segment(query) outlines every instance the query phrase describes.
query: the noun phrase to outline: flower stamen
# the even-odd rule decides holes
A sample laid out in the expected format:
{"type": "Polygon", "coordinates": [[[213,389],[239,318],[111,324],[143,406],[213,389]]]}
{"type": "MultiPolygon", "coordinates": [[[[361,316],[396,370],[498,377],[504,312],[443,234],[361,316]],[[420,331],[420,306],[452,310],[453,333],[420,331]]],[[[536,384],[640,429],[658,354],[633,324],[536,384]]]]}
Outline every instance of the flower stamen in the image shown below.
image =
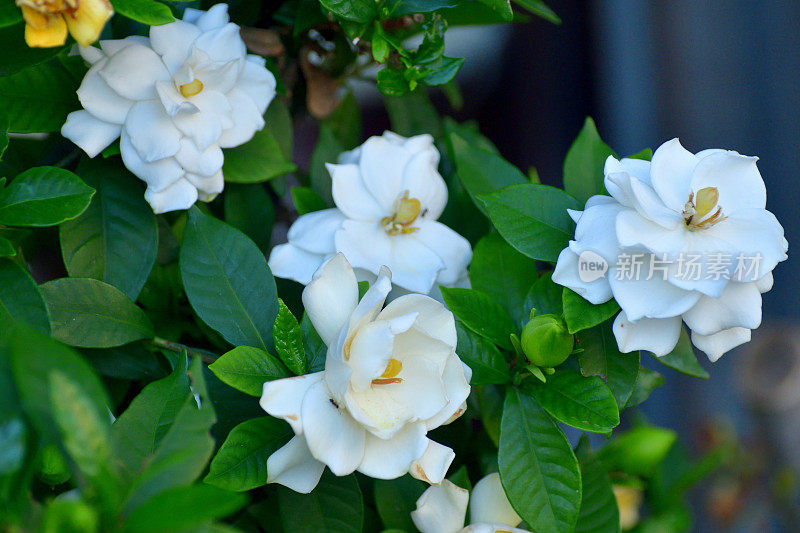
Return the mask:
{"type": "Polygon", "coordinates": [[[415,232],[419,230],[419,228],[411,226],[418,217],[422,211],[420,201],[415,198],[409,198],[409,193],[406,189],[401,197],[396,200],[394,206],[392,215],[385,217],[381,220],[381,225],[389,235],[407,234],[415,232]]]}
{"type": "Polygon", "coordinates": [[[202,91],[204,86],[201,80],[197,79],[196,79],[186,84],[181,85],[179,88],[180,94],[187,98],[198,94],[202,91]]]}
{"type": "Polygon", "coordinates": [[[683,212],[683,218],[688,229],[693,230],[710,227],[727,218],[722,215],[722,207],[717,205],[719,198],[718,188],[713,187],[707,187],[699,190],[697,193],[691,192],[689,198],[684,207],[683,212]]]}
{"type": "Polygon", "coordinates": [[[391,357],[382,375],[378,378],[372,380],[372,384],[379,385],[398,383],[403,382],[402,378],[395,377],[401,372],[403,367],[402,362],[391,357]]]}

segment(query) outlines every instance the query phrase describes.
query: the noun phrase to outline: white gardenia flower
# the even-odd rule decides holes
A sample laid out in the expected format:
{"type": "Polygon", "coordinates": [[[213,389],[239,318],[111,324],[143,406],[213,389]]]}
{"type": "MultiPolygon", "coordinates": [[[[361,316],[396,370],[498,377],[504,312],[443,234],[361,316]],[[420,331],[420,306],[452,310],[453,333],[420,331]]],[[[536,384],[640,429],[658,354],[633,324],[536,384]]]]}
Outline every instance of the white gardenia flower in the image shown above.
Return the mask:
{"type": "Polygon", "coordinates": [[[311,321],[328,348],[324,371],[265,383],[260,404],[269,415],[285,419],[296,434],[286,445],[271,455],[267,461],[268,481],[282,484],[298,492],[308,493],[316,486],[326,464],[338,477],[357,471],[374,478],[393,479],[408,473],[430,483],[440,483],[455,455],[451,449],[427,438],[426,432],[454,420],[465,411],[471,371],[455,354],[456,334],[453,314],[440,303],[427,296],[416,294],[401,296],[383,308],[384,301],[391,289],[390,272],[384,267],[359,303],[355,272],[342,254],[337,254],[320,269],[303,293],[303,303],[311,321]]]}
{"type": "Polygon", "coordinates": [[[391,270],[394,284],[407,291],[426,294],[437,290],[438,285],[452,286],[467,286],[467,270],[472,254],[469,242],[451,229],[437,221],[447,202],[447,186],[437,170],[440,157],[429,134],[406,138],[388,131],[381,136],[373,136],[355,150],[341,154],[338,164],[327,165],[332,181],[332,193],[336,208],[309,213],[298,218],[289,230],[287,244],[276,246],[270,256],[269,265],[274,275],[307,284],[319,266],[336,253],[343,253],[355,269],[360,280],[374,280],[383,264],[391,270]]]}
{"type": "Polygon", "coordinates": [[[276,79],[265,67],[265,59],[247,53],[237,25],[229,22],[226,4],[217,4],[207,12],[186,8],[183,19],[150,28],[150,38],[133,36],[120,40],[100,41],[100,49],[89,47],[80,49],[80,54],[92,65],[77,92],[84,110],[70,113],[61,133],[79,146],[92,158],[119,137],[121,155],[126,168],[148,184],[145,197],[156,213],[188,208],[198,200],[209,201],[222,191],[224,183],[222,172],[223,154],[221,149],[237,146],[247,141],[264,126],[263,114],[275,94],[276,79]]]}
{"type": "Polygon", "coordinates": [[[611,196],[590,197],[583,212],[570,212],[577,223],[575,238],[560,254],[552,280],[573,290],[595,305],[614,298],[622,309],[612,325],[621,351],[648,350],[659,356],[669,353],[677,343],[683,320],[692,331],[692,342],[713,361],[729,350],[750,340],[751,331],[761,323],[761,294],[771,289],[775,265],[786,259],[788,246],[783,229],[773,214],[766,210],[766,189],[754,158],[725,150],[705,150],[693,155],[674,138],[657,149],[650,161],[608,158],[605,167],[605,185],[611,196]],[[586,276],[584,261],[605,262],[609,269],[604,277],[586,276]]]}
{"type": "Polygon", "coordinates": [[[493,473],[484,477],[476,484],[470,497],[468,491],[446,480],[439,485],[429,487],[416,502],[418,508],[410,514],[415,525],[422,533],[527,533],[516,527],[523,521],[512,507],[501,484],[499,474],[493,473]],[[467,507],[470,502],[470,524],[464,528],[464,523],[467,507]]]}

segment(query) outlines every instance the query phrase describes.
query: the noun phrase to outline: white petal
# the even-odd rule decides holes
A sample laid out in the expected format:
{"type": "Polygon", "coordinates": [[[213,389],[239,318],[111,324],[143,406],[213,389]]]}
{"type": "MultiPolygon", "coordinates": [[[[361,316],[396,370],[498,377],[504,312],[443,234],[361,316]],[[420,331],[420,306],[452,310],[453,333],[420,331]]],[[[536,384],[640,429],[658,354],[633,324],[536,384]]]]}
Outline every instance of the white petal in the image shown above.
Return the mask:
{"type": "Polygon", "coordinates": [[[94,157],[120,136],[121,126],[99,120],[85,110],[71,112],[62,127],[61,133],[64,137],[69,139],[86,152],[89,157],[94,157]]]}
{"type": "Polygon", "coordinates": [[[210,177],[217,173],[221,170],[224,159],[222,151],[218,145],[212,145],[201,152],[192,140],[184,138],[179,141],[179,149],[175,155],[175,158],[187,172],[200,175],[206,177],[210,177]]]}
{"type": "Polygon", "coordinates": [[[750,341],[751,337],[751,330],[744,328],[731,328],[708,336],[696,334],[692,331],[692,343],[706,354],[711,362],[717,361],[723,354],[740,345],[750,341]]]}
{"type": "Polygon", "coordinates": [[[210,202],[224,189],[224,179],[221,169],[211,176],[203,176],[188,172],[184,175],[186,180],[198,189],[198,197],[199,201],[210,202]]]}
{"type": "Polygon", "coordinates": [[[79,45],[77,45],[77,49],[83,59],[92,65],[97,62],[106,57],[106,55],[99,49],[93,46],[82,47],[79,45]]]}
{"type": "Polygon", "coordinates": [[[615,262],[619,253],[619,244],[616,233],[616,221],[622,213],[632,211],[615,202],[599,202],[585,209],[576,227],[575,240],[570,242],[570,249],[578,255],[588,250],[600,255],[611,265],[615,262]]]}
{"type": "Polygon", "coordinates": [[[695,168],[691,184],[692,189],[695,193],[705,187],[716,187],[719,194],[718,205],[722,207],[724,215],[729,215],[740,209],[755,208],[765,209],[766,203],[766,189],[762,178],[756,166],[757,158],[744,156],[732,151],[718,151],[701,159],[695,168]]]}
{"type": "Polygon", "coordinates": [[[463,526],[469,499],[469,492],[445,479],[441,484],[429,487],[416,502],[416,510],[411,512],[412,520],[421,533],[459,533],[463,526]]]}
{"type": "Polygon", "coordinates": [[[207,11],[198,10],[190,8],[185,10],[183,20],[195,24],[203,31],[207,31],[221,27],[229,22],[228,10],[228,5],[223,3],[215,5],[207,11]]]}
{"type": "Polygon", "coordinates": [[[719,299],[704,296],[690,309],[682,316],[686,323],[693,332],[701,335],[710,335],[729,328],[741,327],[749,329],[756,329],[761,324],[761,295],[756,282],[744,283],[729,282],[719,299]]]}
{"type": "Polygon", "coordinates": [[[395,479],[407,473],[412,462],[423,454],[427,446],[427,440],[424,425],[420,423],[411,423],[406,425],[390,439],[381,439],[367,432],[366,438],[364,456],[357,470],[370,477],[380,479],[395,479]]]}
{"type": "Polygon", "coordinates": [[[413,154],[403,170],[402,183],[401,189],[409,191],[409,197],[419,199],[426,220],[434,220],[438,219],[445,207],[448,197],[447,187],[443,179],[437,170],[439,154],[435,147],[431,144],[425,149],[413,154]]]}
{"type": "Polygon", "coordinates": [[[211,60],[215,62],[225,62],[238,59],[243,59],[246,54],[246,47],[239,33],[239,27],[235,24],[229,23],[221,27],[206,31],[195,40],[195,46],[209,55],[211,60]]]}
{"type": "Polygon", "coordinates": [[[163,191],[181,181],[185,173],[184,169],[177,162],[174,158],[167,158],[150,163],[144,161],[132,144],[127,132],[123,127],[120,137],[120,151],[125,166],[138,177],[146,182],[153,193],[163,191]]]}
{"type": "Polygon", "coordinates": [[[569,288],[591,303],[596,304],[601,304],[611,299],[612,295],[607,275],[588,282],[583,281],[579,275],[579,256],[569,248],[565,248],[559,255],[551,280],[555,283],[569,288]]]}
{"type": "Polygon", "coordinates": [[[787,243],[784,237],[784,229],[772,213],[763,209],[752,209],[744,208],[737,211],[709,229],[708,233],[711,238],[718,240],[719,245],[716,249],[709,246],[703,249],[714,251],[726,251],[734,254],[734,266],[739,254],[746,256],[753,256],[760,255],[758,267],[750,276],[740,278],[732,276],[737,281],[755,281],[774,269],[777,264],[786,259],[787,243]]]}
{"type": "Polygon", "coordinates": [[[484,477],[475,485],[471,496],[470,523],[495,523],[516,526],[522,522],[521,518],[512,507],[502,486],[499,474],[494,472],[484,477]]]}
{"type": "Polygon", "coordinates": [[[295,246],[311,253],[328,255],[335,253],[334,234],[341,226],[345,219],[341,212],[336,207],[304,214],[293,223],[288,232],[288,241],[295,246]]]}
{"type": "Polygon", "coordinates": [[[258,56],[249,55],[244,63],[244,67],[241,72],[237,81],[236,86],[247,94],[255,104],[259,112],[259,116],[263,114],[275,96],[276,82],[274,75],[264,66],[263,59],[258,56]]]}
{"type": "Polygon", "coordinates": [[[465,372],[465,366],[454,353],[448,360],[442,377],[448,401],[447,405],[434,416],[426,420],[426,425],[429,430],[435,429],[441,425],[451,422],[464,412],[463,406],[470,392],[469,377],[465,372]]]}
{"type": "Polygon", "coordinates": [[[677,343],[681,328],[681,321],[680,317],[657,319],[651,319],[643,318],[634,323],[628,320],[623,310],[617,316],[613,325],[614,332],[620,351],[626,353],[638,350],[646,350],[652,352],[657,356],[662,356],[671,352],[677,343]]]}
{"type": "Polygon", "coordinates": [[[268,263],[273,275],[277,277],[291,279],[306,286],[312,281],[313,275],[328,258],[329,256],[321,254],[314,254],[293,246],[290,242],[273,247],[270,254],[268,263]]]}
{"type": "Polygon", "coordinates": [[[151,48],[138,44],[132,44],[123,48],[109,58],[108,62],[99,70],[99,74],[110,87],[121,96],[133,100],[144,100],[156,97],[155,82],[160,80],[166,82],[171,81],[171,76],[158,55],[151,48]]]}
{"type": "Polygon", "coordinates": [[[198,149],[204,150],[219,140],[222,133],[222,123],[219,115],[214,112],[202,111],[192,113],[186,112],[178,112],[172,119],[176,127],[185,135],[195,142],[198,149]]]}
{"type": "Polygon", "coordinates": [[[124,127],[128,134],[131,143],[139,155],[145,162],[149,163],[175,155],[181,147],[181,136],[158,100],[148,100],[135,103],[127,116],[124,127]]]}
{"type": "Polygon", "coordinates": [[[442,482],[450,465],[455,458],[455,454],[452,449],[429,439],[428,444],[423,455],[412,463],[409,473],[416,478],[431,484],[438,484],[442,482]]]}
{"type": "Polygon", "coordinates": [[[164,63],[171,73],[175,73],[188,57],[190,48],[195,40],[201,33],[200,29],[193,24],[179,20],[159,26],[150,26],[150,42],[154,51],[162,56],[164,63]]]}
{"type": "Polygon", "coordinates": [[[432,220],[423,220],[418,224],[419,230],[409,236],[415,238],[433,251],[441,258],[445,266],[443,270],[439,271],[436,281],[444,285],[450,285],[456,282],[464,273],[472,258],[472,251],[469,241],[445,225],[432,220]]]}
{"type": "Polygon", "coordinates": [[[253,135],[264,127],[265,123],[261,112],[251,98],[245,92],[238,88],[234,88],[226,94],[232,108],[232,113],[233,127],[224,129],[220,137],[219,142],[220,146],[227,148],[241,145],[252,139],[253,135]]]}
{"type": "Polygon", "coordinates": [[[359,329],[354,336],[346,352],[345,356],[353,371],[351,379],[351,385],[355,391],[362,392],[370,388],[372,380],[379,377],[385,370],[394,351],[395,336],[409,329],[413,324],[417,316],[417,312],[388,320],[374,321],[359,329]]]}
{"type": "Polygon", "coordinates": [[[148,187],[145,192],[145,199],[151,206],[155,214],[163,213],[176,210],[184,210],[189,208],[197,201],[198,191],[194,186],[184,179],[180,179],[168,187],[160,191],[156,191],[152,188],[148,187]]]}
{"type": "Polygon", "coordinates": [[[771,290],[773,286],[774,281],[773,276],[771,272],[769,272],[761,278],[755,282],[758,288],[760,293],[765,293],[771,290]]]}
{"type": "Polygon", "coordinates": [[[324,265],[315,273],[313,281],[304,288],[302,296],[304,307],[314,327],[326,345],[330,346],[350,318],[358,302],[358,286],[353,269],[342,254],[337,254],[324,265]]]}
{"type": "Polygon", "coordinates": [[[129,36],[123,39],[107,40],[103,40],[99,41],[102,52],[107,56],[113,55],[124,48],[133,45],[139,45],[149,47],[150,43],[149,38],[143,36],[133,35],[134,36],[129,36]]]}
{"type": "Polygon", "coordinates": [[[414,312],[419,314],[414,328],[433,338],[441,341],[454,349],[457,343],[457,336],[453,314],[441,303],[428,296],[419,294],[409,294],[400,297],[389,303],[378,315],[378,320],[388,319],[414,312]]]}
{"type": "Polygon", "coordinates": [[[683,208],[689,197],[691,190],[691,182],[694,169],[699,160],[695,155],[683,148],[678,139],[675,138],[661,145],[653,154],[651,168],[651,182],[654,189],[667,207],[677,212],[682,212],[683,208]]]}
{"type": "Polygon", "coordinates": [[[325,382],[321,381],[310,387],[304,396],[301,413],[304,435],[312,455],[327,465],[336,476],[351,474],[359,465],[364,455],[365,431],[347,412],[343,406],[337,406],[332,398],[325,382]]]}
{"type": "Polygon", "coordinates": [[[471,524],[463,529],[460,533],[528,533],[528,531],[503,524],[489,523],[480,523],[476,524],[471,524]]]}
{"type": "Polygon", "coordinates": [[[350,219],[378,222],[384,217],[392,215],[392,207],[384,208],[378,204],[376,200],[366,188],[358,166],[350,164],[341,165],[325,164],[332,180],[332,195],[337,207],[350,219]]]}
{"type": "Polygon", "coordinates": [[[382,137],[370,137],[361,147],[361,154],[359,165],[362,178],[367,189],[384,211],[391,213],[395,202],[403,192],[403,172],[411,157],[411,152],[404,147],[393,144],[382,137]]]}
{"type": "Polygon", "coordinates": [[[198,112],[200,110],[179,92],[173,83],[157,81],[155,85],[157,95],[166,113],[171,117],[176,115],[181,112],[189,114],[198,112]]]}
{"type": "Polygon", "coordinates": [[[78,98],[85,109],[99,119],[114,124],[122,124],[134,102],[119,95],[101,78],[98,72],[107,62],[101,61],[89,69],[77,91],[78,98]]]}
{"type": "Polygon", "coordinates": [[[297,492],[306,494],[311,492],[316,487],[324,470],[325,464],[317,460],[312,456],[304,438],[300,436],[295,436],[285,445],[272,454],[267,461],[268,483],[279,483],[297,492]]]}
{"type": "Polygon", "coordinates": [[[265,382],[263,388],[263,392],[259,402],[260,406],[271,416],[284,419],[290,424],[295,434],[300,435],[304,432],[301,417],[302,403],[306,393],[311,386],[321,381],[323,377],[323,371],[310,374],[265,382]]]}

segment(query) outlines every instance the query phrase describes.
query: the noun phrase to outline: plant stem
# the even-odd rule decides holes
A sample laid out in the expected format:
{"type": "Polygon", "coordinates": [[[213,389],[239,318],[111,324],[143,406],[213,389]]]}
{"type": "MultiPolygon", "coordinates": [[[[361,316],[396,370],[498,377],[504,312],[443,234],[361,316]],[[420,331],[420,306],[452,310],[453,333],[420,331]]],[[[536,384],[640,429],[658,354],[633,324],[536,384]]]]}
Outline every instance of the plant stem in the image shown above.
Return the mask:
{"type": "Polygon", "coordinates": [[[203,362],[210,365],[220,357],[213,353],[200,349],[189,347],[174,341],[167,340],[159,337],[154,337],[150,342],[155,346],[180,354],[185,351],[187,354],[200,357],[203,362]]]}

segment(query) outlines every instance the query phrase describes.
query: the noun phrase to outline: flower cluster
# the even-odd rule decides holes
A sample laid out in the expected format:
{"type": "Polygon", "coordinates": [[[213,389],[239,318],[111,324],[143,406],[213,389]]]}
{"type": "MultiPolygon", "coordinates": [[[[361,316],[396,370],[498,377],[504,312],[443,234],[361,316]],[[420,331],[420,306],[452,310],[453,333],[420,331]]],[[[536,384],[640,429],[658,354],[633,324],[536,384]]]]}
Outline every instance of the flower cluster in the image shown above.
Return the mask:
{"type": "Polygon", "coordinates": [[[375,478],[394,479],[408,473],[429,483],[441,483],[454,456],[452,449],[427,439],[426,432],[458,418],[465,410],[471,372],[455,353],[456,333],[453,315],[441,304],[426,295],[412,294],[399,297],[383,308],[384,302],[391,289],[390,272],[384,267],[360,302],[355,272],[343,255],[337,254],[320,269],[303,293],[303,303],[311,321],[328,348],[324,371],[264,383],[260,404],[269,415],[285,419],[296,433],[290,442],[270,456],[267,462],[268,481],[282,484],[299,492],[308,493],[316,486],[326,464],[338,476],[358,471],[375,478]]]}
{"type": "Polygon", "coordinates": [[[406,291],[436,295],[439,286],[467,286],[467,268],[472,256],[470,242],[437,220],[447,203],[447,186],[437,170],[439,155],[429,134],[406,138],[387,131],[381,136],[372,137],[357,149],[340,155],[338,164],[328,166],[332,181],[332,193],[336,208],[309,213],[297,219],[289,231],[287,244],[276,246],[271,253],[269,264],[274,275],[307,284],[322,263],[337,253],[343,253],[355,269],[360,280],[374,281],[383,265],[391,269],[394,284],[406,291]]]}
{"type": "Polygon", "coordinates": [[[134,36],[120,40],[102,41],[99,48],[81,48],[81,55],[92,65],[78,90],[78,96],[84,109],[70,114],[61,132],[93,158],[119,137],[123,164],[148,185],[145,197],[156,213],[188,208],[198,200],[209,201],[223,190],[223,149],[237,146],[249,140],[265,124],[262,116],[275,94],[276,79],[265,67],[265,59],[247,54],[237,25],[229,22],[226,4],[218,4],[206,12],[186,8],[184,19],[150,28],[150,39],[134,36]]]}
{"type": "Polygon", "coordinates": [[[692,331],[692,342],[714,361],[730,349],[750,340],[751,330],[759,326],[761,319],[761,294],[772,287],[772,271],[779,262],[785,260],[788,247],[781,225],[766,208],[766,190],[754,157],[747,157],[733,151],[713,149],[691,154],[674,138],[657,149],[650,161],[608,158],[605,167],[605,186],[611,196],[594,196],[588,200],[584,211],[570,213],[577,224],[574,240],[560,253],[552,280],[570,288],[595,305],[614,298],[622,309],[612,325],[621,351],[648,350],[659,356],[669,353],[678,341],[683,320],[692,331]],[[628,263],[619,259],[624,256],[641,258],[643,274],[659,269],[660,275],[633,275],[616,271],[628,263]],[[706,275],[686,275],[684,257],[696,257],[706,275]],[[588,260],[604,264],[601,275],[584,276],[582,261],[588,260]],[[741,268],[743,258],[758,258],[756,268],[741,268]],[[714,261],[720,257],[739,260],[714,261]]]}

